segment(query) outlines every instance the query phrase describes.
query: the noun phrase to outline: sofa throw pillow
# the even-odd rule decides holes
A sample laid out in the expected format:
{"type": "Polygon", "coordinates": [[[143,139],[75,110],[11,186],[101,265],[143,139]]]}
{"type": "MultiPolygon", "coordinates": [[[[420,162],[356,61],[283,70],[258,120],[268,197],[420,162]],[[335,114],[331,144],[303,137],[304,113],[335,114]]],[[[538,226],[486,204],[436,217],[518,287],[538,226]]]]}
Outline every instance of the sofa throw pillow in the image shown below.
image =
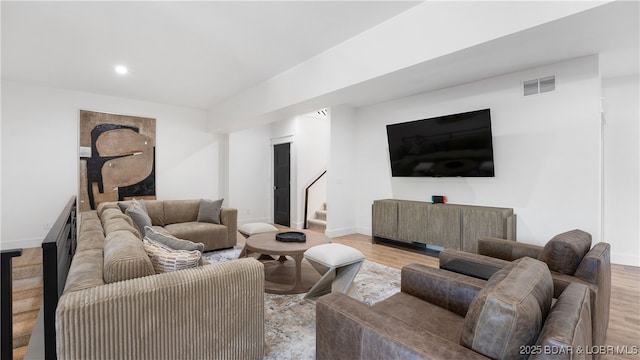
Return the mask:
{"type": "Polygon", "coordinates": [[[145,200],[140,199],[140,200],[134,198],[133,200],[119,201],[117,203],[117,208],[118,206],[123,213],[124,213],[128,207],[133,206],[142,208],[146,213],[147,211],[146,205],[144,201],[145,200]]]}
{"type": "MultiPolygon", "coordinates": [[[[145,237],[162,244],[174,250],[183,250],[192,251],[196,250],[204,253],[204,243],[198,243],[183,239],[180,239],[170,234],[166,233],[162,233],[156,230],[149,226],[145,226],[145,237]]],[[[199,265],[203,265],[203,258],[200,259],[199,265]]]]}
{"type": "Polygon", "coordinates": [[[207,222],[217,224],[221,224],[220,218],[221,208],[223,201],[223,199],[214,200],[202,199],[200,201],[198,216],[197,219],[198,222],[207,222]]]}
{"type": "Polygon", "coordinates": [[[128,215],[133,221],[134,225],[138,231],[141,235],[145,233],[145,226],[152,226],[151,220],[145,210],[140,207],[131,206],[125,210],[125,215],[128,215]]]}
{"type": "Polygon", "coordinates": [[[195,267],[197,267],[200,262],[202,255],[200,251],[196,250],[191,251],[183,250],[174,250],[160,243],[145,237],[143,240],[143,245],[150,259],[156,273],[161,273],[175,271],[195,267]]]}
{"type": "Polygon", "coordinates": [[[203,253],[204,249],[204,243],[198,243],[183,239],[180,239],[170,234],[166,233],[162,233],[149,226],[145,226],[145,236],[150,239],[157,242],[161,243],[170,248],[174,250],[185,250],[190,251],[197,250],[203,253]]]}

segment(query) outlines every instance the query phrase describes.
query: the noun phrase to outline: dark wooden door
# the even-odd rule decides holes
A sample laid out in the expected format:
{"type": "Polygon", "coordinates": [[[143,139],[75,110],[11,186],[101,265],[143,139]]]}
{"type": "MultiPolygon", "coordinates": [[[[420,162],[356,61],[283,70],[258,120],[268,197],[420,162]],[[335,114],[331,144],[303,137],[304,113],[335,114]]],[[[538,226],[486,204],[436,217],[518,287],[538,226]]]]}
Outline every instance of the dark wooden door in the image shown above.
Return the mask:
{"type": "Polygon", "coordinates": [[[286,143],[282,144],[274,145],[274,223],[286,226],[290,226],[290,143],[286,143]]]}

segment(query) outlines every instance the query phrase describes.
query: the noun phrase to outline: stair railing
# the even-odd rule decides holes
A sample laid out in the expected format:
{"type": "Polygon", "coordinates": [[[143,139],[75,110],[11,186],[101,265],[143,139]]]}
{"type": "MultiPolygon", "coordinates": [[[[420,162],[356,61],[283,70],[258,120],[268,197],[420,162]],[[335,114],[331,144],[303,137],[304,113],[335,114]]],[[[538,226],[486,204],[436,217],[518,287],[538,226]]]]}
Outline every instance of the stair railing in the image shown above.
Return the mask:
{"type": "Polygon", "coordinates": [[[22,255],[22,249],[12,249],[10,250],[2,250],[1,253],[1,320],[2,325],[1,328],[2,333],[1,338],[1,343],[0,358],[5,359],[13,359],[13,321],[12,276],[12,258],[17,257],[22,255]]]}
{"type": "Polygon", "coordinates": [[[60,296],[64,288],[71,261],[75,253],[77,243],[76,202],[76,197],[72,196],[65,206],[42,243],[43,255],[43,298],[44,342],[45,359],[56,359],[55,312],[60,296]]]}
{"type": "Polygon", "coordinates": [[[327,171],[325,169],[321,174],[312,181],[305,189],[305,194],[304,215],[304,229],[308,229],[308,222],[307,218],[308,214],[308,205],[309,189],[321,178],[325,175],[327,171]]]}
{"type": "Polygon", "coordinates": [[[25,358],[34,358],[47,360],[56,359],[55,313],[59,298],[64,288],[71,262],[77,246],[77,211],[76,196],[71,196],[59,216],[42,242],[43,280],[43,302],[30,338],[25,358]]]}

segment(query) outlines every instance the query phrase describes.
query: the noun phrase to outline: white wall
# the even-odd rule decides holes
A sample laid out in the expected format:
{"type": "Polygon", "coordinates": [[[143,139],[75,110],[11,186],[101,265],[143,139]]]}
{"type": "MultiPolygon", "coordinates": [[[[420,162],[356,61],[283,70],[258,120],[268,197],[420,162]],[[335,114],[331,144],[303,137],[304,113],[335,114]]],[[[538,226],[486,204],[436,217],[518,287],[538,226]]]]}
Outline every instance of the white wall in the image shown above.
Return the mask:
{"type": "Polygon", "coordinates": [[[229,198],[227,204],[232,207],[238,209],[238,224],[254,222],[270,222],[271,216],[270,204],[271,184],[271,175],[272,171],[271,162],[270,143],[271,131],[268,126],[262,126],[229,134],[229,161],[228,186],[229,198]]]}
{"type": "Polygon", "coordinates": [[[579,228],[592,233],[595,243],[601,239],[601,213],[600,116],[599,109],[600,89],[598,58],[593,56],[505,75],[417,96],[410,97],[359,109],[357,115],[357,188],[358,232],[371,234],[371,202],[382,197],[430,201],[432,194],[446,195],[451,203],[512,207],[518,215],[517,236],[519,241],[542,244],[559,232],[579,228]],[[491,108],[495,167],[495,178],[391,178],[385,125],[389,124],[478,109],[491,108]],[[556,91],[527,97],[522,96],[521,81],[548,75],[556,75],[556,91]]]}
{"type": "Polygon", "coordinates": [[[302,115],[250,129],[229,133],[229,199],[231,204],[239,210],[238,221],[241,224],[252,222],[273,222],[272,178],[273,172],[273,144],[291,141],[291,224],[291,228],[302,228],[304,220],[304,188],[327,166],[329,121],[306,115],[302,115]]]}
{"type": "Polygon", "coordinates": [[[79,109],[149,117],[156,119],[156,190],[158,199],[203,198],[218,198],[218,137],[207,132],[206,111],[78,92],[40,87],[2,81],[2,247],[29,247],[38,246],[47,232],[46,227],[54,222],[68,199],[78,193],[78,131],[79,109]]]}
{"type": "MultiPolygon", "coordinates": [[[[328,119],[309,115],[303,115],[296,118],[297,128],[295,139],[297,178],[296,194],[297,210],[295,217],[295,228],[304,228],[304,200],[305,188],[328,167],[329,147],[329,136],[330,124],[328,119]]],[[[313,218],[314,211],[319,209],[322,202],[327,201],[326,174],[309,190],[308,213],[308,217],[313,218]]]]}
{"type": "Polygon", "coordinates": [[[347,106],[335,106],[329,110],[331,126],[330,137],[330,156],[327,181],[328,203],[326,236],[335,237],[357,232],[357,213],[365,204],[358,199],[356,195],[358,190],[364,188],[369,188],[369,179],[360,174],[358,162],[362,159],[358,158],[356,149],[360,149],[361,144],[356,142],[359,137],[355,109],[347,106]]]}
{"type": "Polygon", "coordinates": [[[637,75],[603,80],[603,106],[605,113],[604,138],[604,239],[612,244],[612,259],[617,263],[640,266],[640,170],[640,148],[638,139],[640,138],[639,79],[637,75]]]}

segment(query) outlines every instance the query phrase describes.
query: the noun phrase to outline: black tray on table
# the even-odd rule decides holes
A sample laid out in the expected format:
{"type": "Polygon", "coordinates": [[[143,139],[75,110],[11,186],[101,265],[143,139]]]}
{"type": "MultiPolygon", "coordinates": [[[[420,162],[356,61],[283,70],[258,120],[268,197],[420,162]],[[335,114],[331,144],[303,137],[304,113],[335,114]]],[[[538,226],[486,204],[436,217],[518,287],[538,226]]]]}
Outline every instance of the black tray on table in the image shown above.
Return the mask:
{"type": "Polygon", "coordinates": [[[306,242],[306,234],[302,232],[294,231],[288,231],[286,232],[282,232],[278,233],[275,237],[277,241],[286,242],[306,242]]]}

